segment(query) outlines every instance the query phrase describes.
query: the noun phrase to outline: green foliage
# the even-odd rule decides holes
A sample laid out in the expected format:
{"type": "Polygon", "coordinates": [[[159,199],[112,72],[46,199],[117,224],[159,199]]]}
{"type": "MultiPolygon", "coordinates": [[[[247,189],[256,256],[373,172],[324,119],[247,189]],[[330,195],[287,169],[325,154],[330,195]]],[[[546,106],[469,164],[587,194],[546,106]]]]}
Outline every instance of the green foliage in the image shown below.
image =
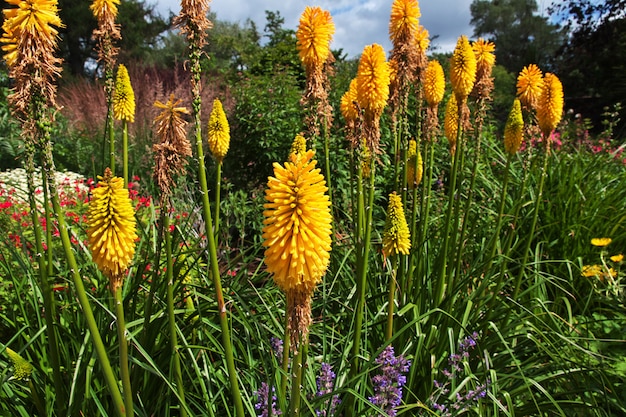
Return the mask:
{"type": "Polygon", "coordinates": [[[0,171],[17,167],[20,165],[19,160],[19,156],[21,152],[20,128],[18,123],[14,118],[8,105],[7,99],[9,92],[9,79],[5,70],[0,70],[0,171]]]}

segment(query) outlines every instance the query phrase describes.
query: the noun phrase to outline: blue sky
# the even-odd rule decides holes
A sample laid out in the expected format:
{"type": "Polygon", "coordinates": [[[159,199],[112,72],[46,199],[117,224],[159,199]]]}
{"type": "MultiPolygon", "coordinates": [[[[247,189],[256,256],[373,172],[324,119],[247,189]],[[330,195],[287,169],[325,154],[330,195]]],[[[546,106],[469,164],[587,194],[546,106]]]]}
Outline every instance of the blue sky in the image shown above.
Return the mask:
{"type": "MultiPolygon", "coordinates": [[[[319,0],[315,2],[300,0],[214,0],[209,4],[220,20],[244,23],[248,17],[256,22],[261,31],[265,25],[265,10],[278,11],[285,20],[285,27],[296,30],[300,15],[306,6],[319,6],[331,12],[336,29],[331,48],[336,49],[342,48],[351,57],[359,55],[364,46],[374,43],[381,44],[387,52],[391,47],[388,35],[388,23],[393,0],[319,0]]],[[[420,23],[428,30],[431,36],[439,35],[432,44],[442,52],[452,51],[459,36],[464,35],[472,38],[473,29],[470,25],[470,5],[473,0],[424,0],[419,2],[421,13],[420,23]]],[[[179,0],[152,0],[163,15],[167,16],[170,10],[174,13],[179,13],[179,0]]]]}

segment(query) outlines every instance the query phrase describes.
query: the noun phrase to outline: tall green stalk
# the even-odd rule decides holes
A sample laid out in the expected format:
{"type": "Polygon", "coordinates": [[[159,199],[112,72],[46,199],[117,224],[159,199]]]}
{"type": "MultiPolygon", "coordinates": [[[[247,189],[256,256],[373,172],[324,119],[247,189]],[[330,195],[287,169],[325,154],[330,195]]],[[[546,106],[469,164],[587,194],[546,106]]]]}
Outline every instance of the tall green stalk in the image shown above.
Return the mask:
{"type": "Polygon", "coordinates": [[[308,344],[304,341],[301,340],[299,348],[293,359],[292,366],[292,380],[290,400],[290,406],[289,417],[296,417],[300,416],[301,408],[301,402],[302,380],[303,368],[305,364],[308,350],[308,344]]]}
{"type": "Polygon", "coordinates": [[[219,161],[217,165],[216,181],[215,202],[215,215],[214,224],[215,228],[214,231],[216,238],[217,242],[219,235],[220,220],[221,188],[221,176],[222,161],[219,161]]]}
{"type": "Polygon", "coordinates": [[[199,90],[200,76],[201,72],[199,60],[202,52],[199,48],[193,46],[192,41],[190,56],[192,80],[193,114],[194,118],[198,167],[203,209],[203,216],[205,223],[205,232],[207,237],[210,260],[211,275],[216,294],[222,338],[226,362],[233,400],[237,417],[244,417],[244,410],[236,372],[227,313],[224,300],[218,261],[211,210],[208,192],[204,155],[202,144],[201,101],[199,90]]]}
{"type": "Polygon", "coordinates": [[[130,380],[130,375],[128,353],[128,340],[126,336],[126,328],[124,312],[122,289],[123,285],[117,285],[114,291],[114,296],[116,319],[117,323],[120,372],[122,383],[126,413],[126,417],[131,417],[134,415],[133,399],[133,392],[130,380]]]}
{"type": "MultiPolygon", "coordinates": [[[[181,403],[180,408],[180,417],[187,417],[185,395],[183,382],[178,341],[178,337],[176,327],[174,307],[174,300],[173,263],[171,243],[171,235],[169,231],[169,210],[165,210],[165,213],[162,218],[164,225],[163,229],[165,242],[167,269],[166,267],[167,290],[167,300],[168,326],[170,335],[171,352],[173,361],[176,384],[181,403]]],[[[166,208],[170,205],[163,201],[162,207],[166,208]]]]}
{"type": "Polygon", "coordinates": [[[392,258],[392,264],[390,274],[388,296],[387,326],[385,335],[387,343],[389,343],[393,335],[394,308],[395,306],[395,296],[397,283],[396,278],[398,266],[398,255],[394,255],[392,258]]]}
{"type": "Polygon", "coordinates": [[[49,214],[47,181],[42,172],[45,199],[44,203],[46,220],[47,257],[42,256],[44,251],[37,204],[35,197],[34,168],[34,161],[35,149],[32,138],[25,141],[25,142],[27,185],[31,218],[35,239],[36,256],[38,264],[38,269],[44,305],[46,328],[46,338],[55,391],[55,405],[59,415],[65,415],[66,394],[60,368],[60,360],[56,330],[57,322],[56,309],[50,281],[52,264],[50,259],[52,252],[52,218],[49,214]],[[48,261],[46,266],[46,258],[48,261]]]}
{"type": "Polygon", "coordinates": [[[128,186],[129,173],[128,162],[128,122],[125,120],[123,120],[123,173],[124,187],[127,188],[128,186]]]}
{"type": "Polygon", "coordinates": [[[521,287],[521,283],[524,275],[530,249],[535,234],[537,222],[542,200],[544,183],[547,176],[548,161],[550,154],[549,146],[550,136],[545,134],[543,138],[545,144],[543,164],[541,170],[540,181],[538,187],[531,226],[524,250],[522,261],[520,265],[520,270],[516,280],[512,294],[512,299],[517,301],[521,287]]]}

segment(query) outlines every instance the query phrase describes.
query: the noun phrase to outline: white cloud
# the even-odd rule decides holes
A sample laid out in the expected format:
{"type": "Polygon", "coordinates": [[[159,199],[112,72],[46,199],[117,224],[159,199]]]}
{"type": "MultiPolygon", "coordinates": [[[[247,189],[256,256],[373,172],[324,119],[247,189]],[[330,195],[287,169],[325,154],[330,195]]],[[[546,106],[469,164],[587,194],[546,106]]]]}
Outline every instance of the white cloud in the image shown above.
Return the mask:
{"type": "MultiPolygon", "coordinates": [[[[210,4],[211,9],[220,20],[243,23],[249,18],[254,21],[261,32],[266,24],[265,10],[278,11],[285,20],[285,28],[296,29],[300,15],[306,6],[319,6],[331,12],[336,27],[336,31],[332,45],[333,50],[341,48],[351,57],[358,55],[367,44],[379,43],[388,51],[391,47],[388,35],[388,24],[392,0],[320,0],[313,2],[302,0],[213,0],[210,4]]],[[[471,18],[470,11],[471,0],[425,0],[420,3],[421,16],[420,22],[429,32],[431,36],[439,35],[432,44],[442,52],[452,51],[459,36],[463,35],[472,36],[473,30],[469,23],[471,18]]],[[[171,11],[178,14],[180,7],[178,0],[157,0],[157,9],[165,16],[171,11]]]]}

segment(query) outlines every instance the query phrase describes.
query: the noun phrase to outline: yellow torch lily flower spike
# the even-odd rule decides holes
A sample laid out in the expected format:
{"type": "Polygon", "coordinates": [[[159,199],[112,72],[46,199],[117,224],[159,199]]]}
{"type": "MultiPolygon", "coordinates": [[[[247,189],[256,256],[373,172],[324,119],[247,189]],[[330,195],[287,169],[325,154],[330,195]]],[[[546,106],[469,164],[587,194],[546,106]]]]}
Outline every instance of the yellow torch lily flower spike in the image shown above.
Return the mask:
{"type": "Polygon", "coordinates": [[[416,188],[421,182],[423,175],[423,162],[422,158],[421,153],[417,147],[417,142],[414,140],[410,140],[407,155],[407,184],[410,189],[416,188]]]}
{"type": "Polygon", "coordinates": [[[444,121],[444,133],[449,142],[449,146],[451,154],[454,155],[456,148],[459,118],[458,107],[456,99],[454,94],[450,96],[450,97],[446,106],[444,121]]]}
{"type": "Polygon", "coordinates": [[[288,324],[294,349],[299,345],[300,336],[306,336],[311,321],[310,314],[310,299],[316,285],[320,282],[329,264],[331,245],[331,228],[332,218],[326,184],[319,168],[315,168],[314,151],[310,150],[301,155],[292,153],[289,161],[282,165],[274,163],[274,176],[269,177],[265,195],[263,236],[265,249],[265,263],[277,286],[286,293],[288,302],[288,324]]]}
{"type": "Polygon", "coordinates": [[[297,156],[303,156],[306,152],[306,140],[303,135],[297,134],[294,139],[292,143],[290,151],[290,155],[294,154],[297,156]]]}
{"type": "Polygon", "coordinates": [[[312,68],[321,67],[328,59],[330,55],[330,45],[335,28],[330,12],[324,10],[319,7],[311,7],[307,6],[301,16],[298,29],[296,33],[297,47],[299,54],[301,60],[307,69],[312,68]]]}
{"type": "Polygon", "coordinates": [[[126,65],[120,64],[118,68],[115,87],[112,99],[114,117],[118,120],[126,121],[130,123],[134,122],[135,114],[135,97],[126,65]]]}
{"type": "Polygon", "coordinates": [[[391,10],[391,14],[389,26],[389,32],[390,38],[395,47],[400,44],[411,40],[416,32],[419,25],[419,18],[421,15],[417,0],[394,0],[391,10]]]}
{"type": "Polygon", "coordinates": [[[357,109],[358,98],[357,87],[357,80],[353,79],[350,84],[349,90],[345,92],[341,99],[340,110],[346,122],[351,123],[355,122],[359,115],[357,109]]]}
{"type": "Polygon", "coordinates": [[[423,87],[424,97],[430,107],[436,107],[443,100],[445,89],[445,81],[443,69],[440,63],[435,60],[431,60],[428,65],[424,74],[424,82],[423,87]]]}
{"type": "Polygon", "coordinates": [[[522,69],[517,79],[517,95],[523,105],[530,109],[535,109],[539,101],[542,92],[543,76],[542,72],[536,64],[530,64],[522,69]]]}
{"type": "Polygon", "coordinates": [[[496,58],[494,53],[495,49],[495,45],[491,42],[482,39],[480,39],[472,44],[472,48],[476,58],[477,64],[476,81],[471,94],[474,97],[481,99],[487,99],[489,98],[494,87],[492,75],[492,71],[495,64],[496,58]]]}
{"type": "Polygon", "coordinates": [[[523,138],[523,131],[524,123],[521,108],[521,104],[519,99],[515,99],[506,123],[504,133],[504,141],[505,151],[510,155],[514,155],[520,148],[523,138]]]}
{"type": "Polygon", "coordinates": [[[364,111],[364,126],[367,145],[373,152],[377,152],[380,138],[379,121],[381,115],[389,97],[390,67],[385,58],[385,53],[381,45],[373,44],[365,47],[361,56],[356,77],[357,83],[357,100],[359,107],[364,111]]]}
{"type": "Polygon", "coordinates": [[[411,246],[410,237],[410,233],[404,213],[401,197],[394,192],[389,195],[389,202],[387,212],[385,227],[382,240],[383,246],[383,252],[386,257],[393,256],[400,253],[408,256],[411,246]]]}
{"type": "Polygon", "coordinates": [[[211,152],[218,162],[222,162],[228,151],[230,140],[230,130],[228,121],[221,102],[219,99],[215,99],[213,103],[213,107],[208,124],[208,143],[211,152]]]}
{"type": "Polygon", "coordinates": [[[564,101],[562,84],[557,76],[551,73],[546,73],[543,79],[542,88],[537,107],[537,118],[539,126],[544,136],[548,138],[551,132],[556,128],[562,117],[564,101]]]}
{"type": "Polygon", "coordinates": [[[135,214],[128,190],[124,187],[122,178],[113,176],[111,170],[107,167],[103,177],[98,176],[99,184],[93,191],[92,199],[89,204],[88,215],[88,222],[89,226],[87,231],[89,247],[94,261],[98,267],[111,281],[113,292],[117,284],[121,285],[122,275],[129,266],[135,251],[135,242],[137,238],[135,214]]]}
{"type": "Polygon", "coordinates": [[[476,79],[477,64],[475,55],[466,36],[461,36],[458,40],[450,62],[450,79],[455,96],[458,103],[464,103],[472,90],[476,79]]]}
{"type": "Polygon", "coordinates": [[[30,363],[15,351],[6,346],[5,351],[12,363],[14,368],[13,375],[10,379],[23,380],[28,380],[30,377],[34,368],[31,363],[30,363]]]}

